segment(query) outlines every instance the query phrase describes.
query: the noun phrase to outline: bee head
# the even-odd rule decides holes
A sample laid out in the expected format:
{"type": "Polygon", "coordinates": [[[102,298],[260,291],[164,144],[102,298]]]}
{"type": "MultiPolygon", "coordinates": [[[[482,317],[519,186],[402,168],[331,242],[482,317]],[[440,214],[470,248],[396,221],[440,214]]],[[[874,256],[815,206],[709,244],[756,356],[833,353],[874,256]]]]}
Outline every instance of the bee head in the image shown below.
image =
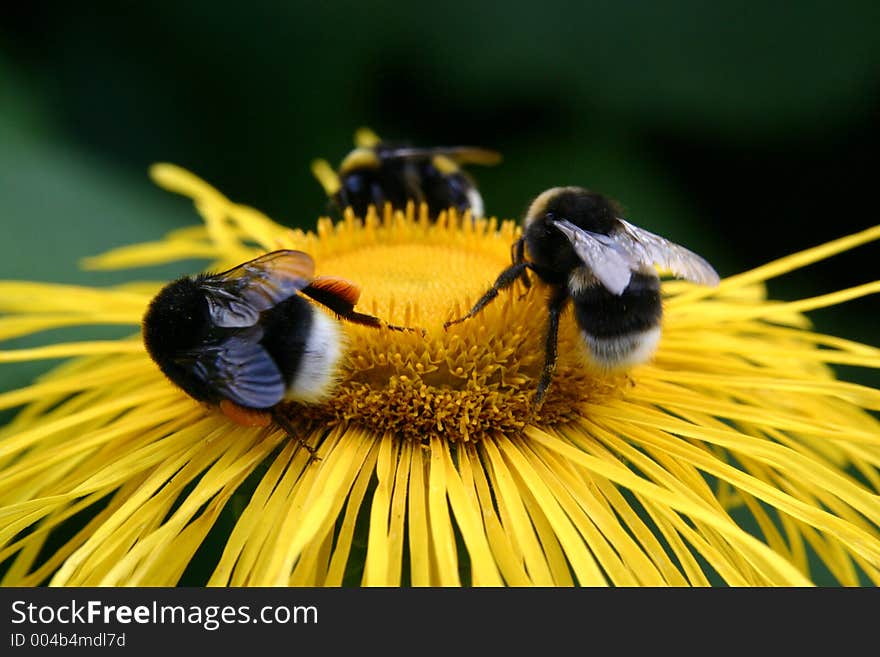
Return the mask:
{"type": "Polygon", "coordinates": [[[208,303],[197,279],[189,277],[183,277],[167,285],[154,297],[144,316],[142,325],[144,343],[151,356],[157,361],[168,358],[203,343],[211,328],[208,303]]]}
{"type": "Polygon", "coordinates": [[[525,226],[537,221],[549,224],[556,220],[566,220],[586,230],[608,235],[616,224],[616,220],[620,213],[614,202],[602,195],[580,187],[553,187],[539,194],[531,204],[526,214],[525,226]]]}

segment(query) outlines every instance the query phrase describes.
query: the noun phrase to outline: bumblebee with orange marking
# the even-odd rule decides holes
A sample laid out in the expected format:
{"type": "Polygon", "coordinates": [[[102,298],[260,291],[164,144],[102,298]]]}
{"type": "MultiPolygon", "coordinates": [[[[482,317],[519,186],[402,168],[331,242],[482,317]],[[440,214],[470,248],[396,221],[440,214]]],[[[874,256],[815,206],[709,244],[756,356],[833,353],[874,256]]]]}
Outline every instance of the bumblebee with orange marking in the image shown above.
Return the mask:
{"type": "Polygon", "coordinates": [[[328,398],[335,385],[335,373],[344,349],[343,336],[337,322],[301,296],[308,296],[348,322],[405,331],[376,317],[354,311],[361,290],[349,281],[331,277],[314,277],[314,260],[305,252],[279,249],[223,272],[184,276],[166,285],[152,300],[142,320],[143,338],[147,351],[168,379],[196,400],[215,405],[230,419],[245,426],[267,426],[273,419],[293,437],[294,433],[287,419],[276,410],[279,403],[289,401],[313,404],[328,398]]]}

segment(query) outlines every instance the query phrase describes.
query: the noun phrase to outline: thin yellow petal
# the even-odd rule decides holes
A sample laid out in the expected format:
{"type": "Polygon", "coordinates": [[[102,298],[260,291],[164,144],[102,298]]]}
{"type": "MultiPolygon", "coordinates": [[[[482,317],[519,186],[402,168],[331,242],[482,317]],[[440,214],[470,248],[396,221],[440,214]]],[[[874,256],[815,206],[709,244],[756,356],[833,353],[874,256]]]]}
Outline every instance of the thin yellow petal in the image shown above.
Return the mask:
{"type": "Polygon", "coordinates": [[[229,584],[232,573],[241,555],[247,540],[256,526],[264,508],[268,497],[276,487],[296,448],[296,444],[291,440],[279,453],[273,461],[255,489],[247,505],[226,542],[221,557],[208,582],[208,586],[224,586],[229,584]]]}
{"type": "Polygon", "coordinates": [[[350,431],[348,440],[335,446],[335,450],[318,461],[316,474],[308,489],[300,487],[301,492],[292,500],[291,513],[278,532],[278,543],[284,548],[272,555],[267,571],[275,586],[285,585],[295,562],[306,543],[330,529],[332,521],[340,511],[372,444],[367,435],[356,435],[350,431]]]}
{"type": "Polygon", "coordinates": [[[432,568],[431,549],[431,539],[428,526],[428,511],[425,478],[426,465],[422,449],[420,447],[412,449],[409,476],[409,495],[407,512],[411,578],[413,586],[429,586],[433,583],[431,577],[432,568]]]}
{"type": "Polygon", "coordinates": [[[451,508],[469,554],[471,564],[472,584],[480,586],[500,586],[502,581],[485,536],[485,531],[478,508],[472,505],[473,499],[468,499],[466,490],[448,452],[442,449],[441,454],[444,461],[446,488],[451,508]]]}
{"type": "Polygon", "coordinates": [[[404,549],[406,509],[408,492],[409,469],[411,461],[411,450],[421,448],[409,441],[405,441],[401,447],[401,451],[395,474],[396,478],[392,495],[389,528],[389,538],[388,547],[389,553],[388,562],[390,566],[388,573],[389,586],[400,586],[402,571],[402,558],[404,549]]]}
{"type": "Polygon", "coordinates": [[[376,473],[378,484],[374,490],[371,510],[370,527],[363,581],[364,586],[388,586],[389,561],[390,553],[388,545],[389,521],[390,509],[399,455],[399,443],[387,437],[380,441],[376,473]]]}
{"type": "Polygon", "coordinates": [[[801,313],[840,304],[852,300],[880,292],[880,281],[875,281],[832,293],[786,303],[764,303],[735,309],[726,307],[721,307],[713,314],[713,307],[707,304],[698,320],[695,315],[688,316],[684,315],[675,316],[670,321],[677,328],[687,325],[688,320],[702,324],[714,314],[722,321],[742,321],[760,318],[765,319],[777,319],[782,316],[801,313]]]}
{"type": "MultiPolygon", "coordinates": [[[[290,503],[295,487],[313,480],[315,473],[308,465],[308,454],[296,444],[291,443],[276,459],[277,469],[273,466],[273,473],[280,472],[280,479],[274,482],[270,479],[261,482],[260,488],[268,495],[263,505],[247,505],[247,517],[242,517],[243,522],[236,526],[235,531],[243,545],[239,556],[233,566],[229,584],[235,586],[255,586],[266,585],[275,578],[268,573],[269,563],[268,555],[273,554],[281,527],[291,512],[290,503]]],[[[322,449],[331,449],[338,440],[338,435],[331,435],[322,445],[322,449]]]]}
{"type": "Polygon", "coordinates": [[[499,569],[507,584],[514,586],[526,586],[532,583],[524,567],[521,551],[516,549],[514,542],[504,529],[495,509],[495,505],[487,478],[475,446],[465,445],[466,457],[459,457],[459,467],[463,480],[468,487],[473,489],[477,504],[481,511],[488,541],[499,569]]]}
{"type": "Polygon", "coordinates": [[[515,541],[522,554],[530,578],[536,586],[552,586],[554,582],[545,554],[534,532],[532,524],[517,486],[497,447],[490,441],[480,441],[481,453],[488,466],[487,470],[501,513],[505,529],[515,541]]]}
{"type": "Polygon", "coordinates": [[[441,586],[459,586],[460,581],[454,534],[448,508],[446,485],[446,472],[443,462],[442,450],[447,449],[447,443],[442,443],[437,437],[432,437],[430,466],[428,482],[428,504],[433,551],[436,561],[436,569],[437,583],[441,586]]]}
{"type": "Polygon", "coordinates": [[[498,447],[514,468],[516,472],[522,479],[528,493],[533,496],[551,524],[580,583],[589,586],[605,585],[607,581],[593,555],[579,539],[575,528],[560,506],[558,501],[550,490],[537,474],[524,453],[512,441],[498,441],[498,447]]]}
{"type": "Polygon", "coordinates": [[[59,358],[98,354],[121,354],[142,352],[144,348],[140,341],[116,341],[109,340],[105,341],[75,342],[28,349],[8,350],[0,351],[0,363],[7,363],[59,358]]]}
{"type": "Polygon", "coordinates": [[[187,259],[216,259],[222,256],[223,252],[214,244],[201,241],[179,240],[162,241],[119,247],[97,256],[88,257],[81,259],[80,264],[86,270],[112,270],[135,267],[141,267],[165,264],[187,259]]]}
{"type": "Polygon", "coordinates": [[[167,190],[195,199],[206,199],[217,203],[221,203],[227,200],[219,191],[201,179],[185,169],[169,163],[157,163],[150,167],[149,174],[155,183],[167,190]]]}
{"type": "Polygon", "coordinates": [[[774,581],[781,584],[796,585],[808,584],[808,580],[790,564],[759,541],[746,533],[727,519],[708,509],[703,505],[694,504],[692,500],[683,498],[646,481],[619,465],[607,463],[551,439],[538,431],[529,429],[528,436],[562,455],[607,478],[642,494],[647,498],[666,505],[675,510],[707,524],[718,531],[735,546],[743,551],[743,555],[762,570],[774,576],[774,581]]]}
{"type": "Polygon", "coordinates": [[[567,465],[552,452],[531,461],[537,472],[551,490],[596,556],[605,571],[616,585],[634,585],[639,584],[657,586],[666,584],[665,580],[645,553],[632,539],[627,531],[600,498],[596,497],[593,492],[596,482],[582,479],[568,469],[567,465]]]}

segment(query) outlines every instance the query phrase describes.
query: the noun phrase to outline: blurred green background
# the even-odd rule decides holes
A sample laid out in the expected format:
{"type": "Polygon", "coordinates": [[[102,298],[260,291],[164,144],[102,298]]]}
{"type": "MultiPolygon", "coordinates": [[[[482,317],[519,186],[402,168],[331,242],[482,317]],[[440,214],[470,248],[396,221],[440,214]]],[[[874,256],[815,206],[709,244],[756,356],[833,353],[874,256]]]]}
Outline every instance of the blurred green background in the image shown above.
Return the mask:
{"type": "MultiPolygon", "coordinates": [[[[868,0],[784,3],[732,1],[632,2],[269,2],[227,3],[192,0],[185,2],[2,3],[0,24],[0,277],[105,285],[137,277],[163,280],[200,268],[202,263],[183,263],[137,272],[81,272],[78,259],[199,221],[189,202],[158,189],[146,178],[149,164],[164,160],[189,168],[235,200],[255,206],[282,223],[311,228],[327,201],[309,171],[309,160],[322,155],[336,165],[350,148],[354,129],[367,124],[382,136],[425,146],[471,144],[499,149],[505,162],[494,168],[473,167],[490,214],[518,219],[530,199],[548,186],[578,183],[617,197],[633,222],[698,250],[725,275],[875,224],[877,152],[880,134],[880,3],[868,0]]],[[[771,294],[787,299],[818,294],[876,279],[879,249],[872,245],[772,283],[771,294]]],[[[820,329],[877,345],[877,298],[869,298],[812,315],[820,329]]],[[[23,384],[47,364],[0,365],[0,390],[23,384]]],[[[847,371],[846,377],[880,387],[877,372],[847,371]]],[[[89,329],[89,336],[129,334],[132,329],[89,329]]],[[[8,348],[46,341],[46,335],[3,343],[8,348]]]]}
{"type": "MultiPolygon", "coordinates": [[[[185,262],[140,272],[81,272],[77,260],[131,242],[156,239],[167,231],[199,221],[188,201],[160,190],[146,177],[149,164],[165,160],[189,168],[236,200],[251,204],[283,223],[311,228],[327,201],[309,171],[310,160],[321,155],[336,165],[351,147],[354,129],[368,124],[382,136],[423,145],[475,144],[498,149],[506,159],[497,167],[473,167],[490,214],[518,219],[531,198],[550,185],[586,185],[619,199],[633,222],[694,248],[726,275],[876,223],[875,182],[880,126],[880,3],[868,0],[784,3],[738,2],[491,2],[223,2],[191,0],[180,2],[3,3],[0,16],[0,277],[103,285],[138,277],[163,280],[201,268],[202,262],[185,262]]],[[[771,283],[771,294],[788,299],[819,294],[876,278],[878,247],[871,245],[771,283]]],[[[876,345],[876,297],[812,314],[820,329],[876,345]]],[[[0,367],[1,388],[23,383],[41,368],[40,363],[0,367]]],[[[853,371],[845,376],[880,386],[877,372],[853,371]]],[[[89,335],[117,335],[125,329],[90,330],[89,335]]],[[[31,340],[6,342],[6,348],[32,344],[31,340]]]]}

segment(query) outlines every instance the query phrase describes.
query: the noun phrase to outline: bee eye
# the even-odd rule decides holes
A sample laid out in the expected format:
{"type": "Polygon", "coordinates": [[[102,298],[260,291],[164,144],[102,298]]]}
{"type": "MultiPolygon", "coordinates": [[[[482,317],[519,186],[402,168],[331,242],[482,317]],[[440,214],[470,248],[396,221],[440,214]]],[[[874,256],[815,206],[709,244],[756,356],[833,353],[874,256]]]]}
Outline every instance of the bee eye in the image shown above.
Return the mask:
{"type": "Polygon", "coordinates": [[[548,221],[552,221],[551,222],[556,220],[556,216],[554,212],[550,211],[549,211],[545,213],[545,217],[548,221]]]}

